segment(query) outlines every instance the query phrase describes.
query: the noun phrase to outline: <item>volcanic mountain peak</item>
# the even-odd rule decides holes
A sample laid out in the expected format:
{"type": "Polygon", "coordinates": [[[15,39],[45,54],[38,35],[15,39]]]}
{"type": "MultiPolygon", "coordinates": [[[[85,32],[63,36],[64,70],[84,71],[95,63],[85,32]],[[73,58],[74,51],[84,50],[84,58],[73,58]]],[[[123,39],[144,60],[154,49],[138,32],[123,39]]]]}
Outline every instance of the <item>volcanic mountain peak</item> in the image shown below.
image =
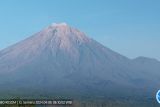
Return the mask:
{"type": "Polygon", "coordinates": [[[47,36],[47,35],[51,37],[57,38],[61,40],[63,42],[69,41],[70,42],[88,42],[90,39],[85,35],[86,34],[82,32],[75,28],[71,27],[65,23],[60,23],[56,24],[58,23],[54,23],[52,24],[48,27],[42,31],[41,32],[42,35],[47,36]]]}
{"type": "Polygon", "coordinates": [[[150,98],[152,93],[154,93],[158,89],[160,78],[159,80],[160,63],[152,60],[141,57],[133,61],[124,56],[119,54],[104,46],[94,40],[90,39],[82,32],[76,29],[71,27],[64,23],[60,24],[53,24],[30,37],[20,42],[1,51],[0,52],[0,86],[1,84],[0,92],[1,98],[4,94],[9,95],[21,95],[19,96],[34,97],[39,96],[39,93],[44,93],[44,96],[49,96],[50,98],[61,93],[60,95],[66,95],[66,93],[72,97],[76,96],[78,98],[91,98],[95,96],[95,99],[100,98],[106,98],[109,96],[113,97],[114,99],[119,97],[122,98],[122,96],[129,98],[128,96],[139,98],[139,96],[144,96],[150,98]],[[11,93],[8,94],[7,90],[11,93]],[[148,89],[145,92],[144,89],[148,89]]]}
{"type": "Polygon", "coordinates": [[[66,31],[72,29],[70,26],[65,23],[53,23],[46,28],[49,30],[56,30],[54,29],[59,30],[60,30],[63,31],[61,30],[66,31]]]}
{"type": "Polygon", "coordinates": [[[65,23],[61,23],[59,24],[52,24],[46,28],[41,30],[41,31],[26,39],[12,46],[8,47],[8,48],[1,51],[0,56],[3,54],[7,57],[9,58],[15,56],[21,56],[18,54],[21,54],[23,56],[27,55],[26,56],[34,54],[36,55],[44,52],[44,49],[46,52],[46,48],[49,51],[53,51],[51,52],[55,53],[59,50],[63,50],[66,52],[72,53],[73,51],[75,52],[80,45],[88,43],[91,41],[84,33],[75,28],[69,26],[65,23]],[[6,54],[4,53],[8,53],[6,54]]]}

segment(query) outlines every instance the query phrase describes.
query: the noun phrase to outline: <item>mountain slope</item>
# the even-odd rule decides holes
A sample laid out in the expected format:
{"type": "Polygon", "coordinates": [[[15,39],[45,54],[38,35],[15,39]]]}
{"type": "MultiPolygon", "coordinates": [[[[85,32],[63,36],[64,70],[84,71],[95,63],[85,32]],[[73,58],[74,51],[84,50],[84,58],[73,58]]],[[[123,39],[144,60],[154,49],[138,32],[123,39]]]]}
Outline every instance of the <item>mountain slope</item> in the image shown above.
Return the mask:
{"type": "MultiPolygon", "coordinates": [[[[94,40],[89,38],[82,32],[76,29],[71,27],[64,23],[59,24],[53,24],[39,32],[35,34],[27,39],[20,42],[1,51],[0,52],[0,85],[3,86],[0,90],[0,93],[5,93],[7,89],[11,92],[3,95],[12,96],[16,95],[26,97],[32,97],[47,96],[51,97],[60,96],[81,97],[106,97],[110,96],[119,97],[138,96],[149,95],[156,90],[157,80],[159,80],[158,76],[154,79],[147,74],[145,74],[143,70],[139,69],[141,64],[135,60],[131,60],[126,57],[119,54],[105,47],[94,40]],[[147,91],[143,92],[142,89],[147,87],[147,91]],[[149,83],[153,83],[151,87],[149,83]]],[[[148,71],[148,74],[153,74],[148,71]]]]}

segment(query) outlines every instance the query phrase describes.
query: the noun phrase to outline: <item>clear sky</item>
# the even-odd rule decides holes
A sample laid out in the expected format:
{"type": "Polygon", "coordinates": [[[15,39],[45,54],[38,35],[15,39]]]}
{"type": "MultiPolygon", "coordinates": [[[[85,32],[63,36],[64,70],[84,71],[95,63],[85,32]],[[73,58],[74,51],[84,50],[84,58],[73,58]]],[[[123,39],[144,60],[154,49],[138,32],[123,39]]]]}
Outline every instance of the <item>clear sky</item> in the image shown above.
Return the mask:
{"type": "Polygon", "coordinates": [[[49,25],[54,22],[65,22],[70,25],[75,27],[83,31],[90,37],[98,41],[104,45],[130,58],[134,58],[138,56],[144,56],[149,57],[156,58],[160,60],[160,0],[0,0],[0,50],[19,41],[25,38],[30,36],[36,32],[49,25]]]}

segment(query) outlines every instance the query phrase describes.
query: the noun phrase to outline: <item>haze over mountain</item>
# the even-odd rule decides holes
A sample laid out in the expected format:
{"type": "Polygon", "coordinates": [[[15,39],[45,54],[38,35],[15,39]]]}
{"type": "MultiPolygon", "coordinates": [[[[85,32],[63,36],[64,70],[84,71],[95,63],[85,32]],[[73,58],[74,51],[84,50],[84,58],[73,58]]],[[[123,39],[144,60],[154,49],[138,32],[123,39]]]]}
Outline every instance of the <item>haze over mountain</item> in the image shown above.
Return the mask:
{"type": "Polygon", "coordinates": [[[58,24],[53,24],[30,37],[20,42],[5,49],[0,51],[0,84],[1,88],[0,91],[1,97],[12,97],[17,96],[33,98],[44,97],[50,97],[66,96],[72,98],[84,98],[88,97],[103,98],[129,97],[132,96],[136,97],[141,96],[154,97],[154,93],[157,91],[160,86],[160,62],[157,60],[143,57],[139,57],[132,60],[102,45],[96,41],[92,39],[87,37],[83,32],[81,32],[75,28],[69,26],[65,23],[58,24]]]}

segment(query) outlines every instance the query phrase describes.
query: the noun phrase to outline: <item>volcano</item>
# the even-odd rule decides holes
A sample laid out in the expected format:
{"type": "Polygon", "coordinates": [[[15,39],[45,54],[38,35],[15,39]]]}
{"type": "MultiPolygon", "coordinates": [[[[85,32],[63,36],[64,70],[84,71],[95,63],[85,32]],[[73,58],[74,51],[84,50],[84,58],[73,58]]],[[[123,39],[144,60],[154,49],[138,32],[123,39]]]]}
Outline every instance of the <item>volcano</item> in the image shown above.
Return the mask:
{"type": "Polygon", "coordinates": [[[150,97],[154,97],[153,95],[158,89],[160,85],[159,81],[160,79],[160,63],[158,60],[144,57],[139,57],[135,59],[130,59],[118,53],[113,51],[94,40],[86,36],[86,34],[82,32],[75,28],[71,27],[65,23],[60,23],[58,24],[52,24],[46,28],[37,33],[30,37],[20,42],[0,51],[0,92],[1,98],[21,97],[24,98],[52,98],[56,97],[79,98],[103,98],[103,99],[112,97],[114,98],[146,96],[150,97]]]}

